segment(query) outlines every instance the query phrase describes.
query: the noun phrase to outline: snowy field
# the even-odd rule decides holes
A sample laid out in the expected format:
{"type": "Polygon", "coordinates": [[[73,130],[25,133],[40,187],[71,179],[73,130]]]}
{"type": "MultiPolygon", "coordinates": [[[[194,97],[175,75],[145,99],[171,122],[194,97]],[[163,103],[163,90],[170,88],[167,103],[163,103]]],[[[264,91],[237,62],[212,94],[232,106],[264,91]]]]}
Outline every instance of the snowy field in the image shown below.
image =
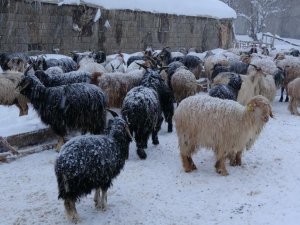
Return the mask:
{"type": "MultiPolygon", "coordinates": [[[[160,145],[154,147],[150,142],[147,150],[148,158],[144,161],[140,160],[136,154],[134,142],[130,147],[130,155],[121,174],[113,181],[114,186],[108,190],[108,209],[105,213],[94,208],[93,195],[82,198],[76,206],[83,225],[194,225],[204,224],[247,225],[280,225],[284,224],[293,225],[299,224],[300,216],[300,176],[298,164],[300,160],[299,136],[300,132],[300,117],[292,116],[287,109],[287,103],[278,103],[278,95],[272,104],[275,119],[270,119],[254,146],[242,156],[243,162],[241,167],[230,167],[227,161],[227,168],[230,175],[224,178],[215,172],[214,167],[215,161],[213,152],[209,150],[201,150],[193,157],[198,170],[188,174],[183,171],[180,159],[176,131],[167,134],[167,127],[165,123],[159,134],[160,145]]],[[[53,149],[18,159],[10,163],[0,164],[0,225],[67,225],[71,224],[64,215],[63,201],[57,199],[58,194],[56,178],[54,172],[54,165],[57,154],[53,149]]],[[[30,108],[28,116],[18,117],[19,111],[15,106],[8,107],[0,106],[0,137],[39,129],[46,127],[40,121],[34,110],[30,108]]],[[[292,47],[282,42],[284,49],[288,49],[292,47]]],[[[125,55],[126,59],[131,55],[125,55]]]]}
{"type": "MultiPolygon", "coordinates": [[[[121,174],[114,181],[114,186],[108,190],[108,210],[104,212],[95,209],[92,195],[83,198],[76,206],[83,225],[130,224],[154,225],[159,224],[169,225],[216,224],[267,224],[278,225],[285,224],[294,225],[299,224],[300,216],[300,203],[298,198],[300,194],[300,178],[298,162],[300,161],[299,137],[300,129],[300,117],[290,115],[287,109],[287,103],[278,103],[278,95],[273,103],[273,112],[276,119],[270,119],[254,147],[243,155],[243,163],[241,167],[230,167],[227,162],[227,168],[230,175],[226,177],[222,177],[214,171],[215,160],[212,151],[206,150],[199,151],[194,157],[198,170],[188,174],[184,172],[181,164],[176,133],[167,133],[167,128],[165,123],[159,134],[160,145],[154,147],[150,142],[147,150],[148,158],[144,161],[140,160],[136,154],[134,143],[130,147],[130,155],[121,174]]],[[[54,170],[54,164],[57,154],[53,149],[22,158],[10,163],[0,165],[0,194],[0,225],[7,225],[61,225],[70,224],[64,214],[63,201],[57,199],[57,185],[54,170]]],[[[2,124],[6,121],[13,123],[18,116],[18,110],[13,107],[0,107],[0,113],[6,110],[6,114],[1,114],[2,124]]],[[[34,114],[30,110],[29,115],[34,114]]]]}

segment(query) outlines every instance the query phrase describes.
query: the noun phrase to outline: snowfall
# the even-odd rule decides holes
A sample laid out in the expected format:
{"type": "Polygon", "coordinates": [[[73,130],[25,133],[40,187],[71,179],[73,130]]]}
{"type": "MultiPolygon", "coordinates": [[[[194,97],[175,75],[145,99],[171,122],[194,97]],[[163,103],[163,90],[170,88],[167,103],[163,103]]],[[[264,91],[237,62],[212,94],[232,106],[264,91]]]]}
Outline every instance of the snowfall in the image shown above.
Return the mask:
{"type": "MultiPolygon", "coordinates": [[[[180,160],[177,136],[175,130],[171,133],[167,133],[167,127],[164,123],[158,137],[161,144],[154,146],[149,139],[146,160],[140,160],[136,153],[135,143],[131,143],[129,158],[119,176],[113,181],[113,185],[108,192],[108,208],[105,212],[95,209],[92,194],[82,198],[76,205],[82,225],[173,225],[226,224],[230,225],[253,224],[266,225],[299,224],[300,218],[300,163],[300,142],[299,138],[300,130],[300,117],[291,115],[287,109],[288,103],[278,103],[279,95],[278,91],[276,98],[272,104],[274,119],[270,119],[253,147],[243,155],[243,162],[241,167],[231,167],[227,164],[229,176],[223,177],[216,173],[214,169],[215,158],[211,150],[202,149],[193,156],[197,169],[191,173],[185,173],[180,160]]],[[[8,163],[0,163],[0,225],[66,225],[71,224],[67,219],[64,213],[63,201],[57,199],[58,193],[57,184],[54,169],[54,164],[58,154],[52,149],[20,158],[8,163]]],[[[31,107],[27,116],[18,117],[18,109],[14,106],[8,107],[0,106],[0,136],[7,136],[45,128],[36,113],[31,107]]],[[[276,43],[281,49],[292,47],[282,43],[276,43]]]]}
{"type": "MultiPolygon", "coordinates": [[[[77,204],[77,209],[83,225],[116,224],[137,224],[150,225],[163,224],[167,225],[176,224],[180,225],[195,224],[273,224],[299,224],[300,216],[300,202],[298,198],[300,194],[300,178],[298,162],[300,161],[299,137],[300,129],[300,117],[291,115],[287,109],[288,103],[278,103],[279,91],[272,105],[275,118],[269,120],[254,146],[243,154],[243,162],[241,167],[231,167],[227,164],[229,176],[223,177],[216,173],[214,169],[215,158],[211,150],[201,149],[193,157],[198,169],[191,173],[184,173],[180,159],[176,131],[167,134],[167,127],[165,123],[159,134],[160,145],[154,147],[149,140],[148,156],[147,160],[140,160],[136,154],[134,142],[130,146],[130,155],[120,175],[114,180],[113,185],[108,192],[108,210],[104,212],[95,209],[92,194],[82,198],[77,204]]],[[[57,199],[58,193],[56,178],[54,172],[54,164],[58,154],[53,150],[48,150],[17,159],[9,163],[0,163],[0,203],[0,225],[38,225],[71,224],[66,218],[64,212],[63,201],[57,199]]],[[[30,107],[28,116],[18,117],[18,109],[14,106],[8,107],[0,106],[0,136],[7,136],[47,127],[40,121],[35,111],[30,107]]]]}

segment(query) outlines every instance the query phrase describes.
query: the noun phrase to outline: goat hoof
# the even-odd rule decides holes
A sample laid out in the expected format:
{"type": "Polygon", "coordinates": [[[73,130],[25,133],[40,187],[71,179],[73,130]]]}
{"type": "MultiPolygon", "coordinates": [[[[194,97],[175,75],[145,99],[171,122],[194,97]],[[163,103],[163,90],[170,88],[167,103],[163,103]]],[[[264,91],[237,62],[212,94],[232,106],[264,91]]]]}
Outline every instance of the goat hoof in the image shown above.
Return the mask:
{"type": "Polygon", "coordinates": [[[227,171],[228,170],[221,169],[217,169],[217,173],[218,173],[223,176],[225,176],[229,175],[227,171]]]}
{"type": "Polygon", "coordinates": [[[279,102],[283,102],[283,99],[280,98],[279,102]]]}
{"type": "Polygon", "coordinates": [[[80,218],[78,214],[73,214],[75,215],[70,215],[68,216],[70,221],[75,224],[80,223],[81,222],[80,218]]]}
{"type": "Polygon", "coordinates": [[[147,154],[145,153],[144,149],[137,149],[137,153],[140,159],[146,159],[147,158],[147,154]]]}
{"type": "Polygon", "coordinates": [[[98,202],[96,203],[95,204],[95,208],[100,210],[105,211],[107,210],[107,205],[103,203],[99,202],[98,202]]]}
{"type": "Polygon", "coordinates": [[[159,143],[159,141],[160,140],[157,139],[153,140],[153,144],[156,145],[160,144],[159,143]]]}
{"type": "Polygon", "coordinates": [[[237,165],[236,161],[230,161],[230,166],[234,166],[232,167],[236,166],[237,166],[237,165]]]}
{"type": "Polygon", "coordinates": [[[191,172],[198,169],[197,168],[194,164],[188,167],[184,167],[184,171],[187,173],[191,172]]]}
{"type": "Polygon", "coordinates": [[[172,127],[168,127],[168,131],[170,134],[173,130],[173,128],[172,127]]]}
{"type": "Polygon", "coordinates": [[[234,166],[241,166],[241,163],[239,163],[235,161],[236,162],[230,162],[230,166],[236,167],[234,166]]]}
{"type": "Polygon", "coordinates": [[[285,102],[289,102],[289,99],[285,99],[285,102]]]}

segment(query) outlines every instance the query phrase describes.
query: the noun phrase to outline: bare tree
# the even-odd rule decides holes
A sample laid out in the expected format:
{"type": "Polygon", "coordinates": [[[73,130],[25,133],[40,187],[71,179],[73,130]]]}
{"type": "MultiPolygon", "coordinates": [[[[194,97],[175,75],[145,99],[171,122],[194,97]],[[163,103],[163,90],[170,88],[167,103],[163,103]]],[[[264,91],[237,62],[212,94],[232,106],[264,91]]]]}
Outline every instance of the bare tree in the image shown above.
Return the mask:
{"type": "Polygon", "coordinates": [[[255,40],[257,40],[257,34],[264,31],[266,19],[271,15],[274,14],[279,14],[283,12],[288,9],[288,4],[285,3],[288,1],[276,0],[251,0],[246,3],[241,5],[242,1],[236,0],[221,0],[236,10],[237,14],[237,16],[242,18],[246,20],[249,26],[248,32],[249,36],[253,38],[255,40]]]}

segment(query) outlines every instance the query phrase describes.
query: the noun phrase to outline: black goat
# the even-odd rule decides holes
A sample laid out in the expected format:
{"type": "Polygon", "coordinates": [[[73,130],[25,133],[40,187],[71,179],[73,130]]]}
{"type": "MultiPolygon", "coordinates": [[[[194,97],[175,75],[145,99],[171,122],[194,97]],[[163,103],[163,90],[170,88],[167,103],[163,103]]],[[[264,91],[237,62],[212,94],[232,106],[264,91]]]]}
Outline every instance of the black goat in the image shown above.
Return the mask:
{"type": "Polygon", "coordinates": [[[58,74],[60,73],[47,73],[49,70],[54,72],[55,71],[49,69],[54,68],[58,68],[56,67],[52,67],[45,71],[40,70],[36,71],[35,72],[35,76],[47,87],[53,87],[57,86],[70,84],[75,83],[89,83],[93,84],[98,85],[97,77],[101,77],[101,73],[97,73],[97,72],[92,74],[87,72],[81,71],[73,71],[66,73],[58,74]]]}
{"type": "Polygon", "coordinates": [[[66,134],[68,129],[78,129],[84,132],[88,131],[94,134],[98,134],[104,131],[106,120],[106,114],[105,110],[106,104],[106,97],[102,90],[95,85],[83,83],[79,83],[46,88],[34,75],[28,74],[28,70],[24,73],[24,77],[19,84],[20,93],[28,98],[37,112],[43,122],[51,127],[55,133],[59,136],[59,141],[57,147],[58,150],[64,142],[64,137],[66,134]]]}
{"type": "Polygon", "coordinates": [[[107,135],[88,135],[76,137],[72,139],[63,145],[61,152],[56,161],[55,166],[55,172],[57,180],[59,193],[58,197],[63,199],[66,212],[70,220],[75,223],[79,221],[79,217],[74,203],[81,198],[80,197],[87,195],[94,189],[96,189],[94,200],[96,207],[106,211],[107,207],[107,190],[112,184],[112,180],[119,174],[123,167],[128,156],[129,144],[131,141],[131,137],[127,123],[121,117],[116,117],[108,121],[107,135]],[[100,189],[102,193],[101,200],[100,197],[100,189]]]}
{"type": "Polygon", "coordinates": [[[163,66],[165,66],[169,65],[172,61],[171,53],[169,49],[169,47],[164,47],[166,48],[163,48],[159,54],[157,56],[158,61],[160,61],[160,63],[159,64],[163,66]]]}
{"type": "Polygon", "coordinates": [[[187,55],[183,57],[183,61],[182,61],[184,65],[185,66],[195,75],[196,79],[199,79],[201,74],[203,62],[202,61],[199,57],[192,55],[187,55]]]}
{"type": "Polygon", "coordinates": [[[280,67],[277,67],[277,69],[273,75],[274,80],[276,85],[276,87],[281,87],[281,96],[279,100],[279,102],[281,102],[283,101],[284,93],[285,88],[286,90],[286,95],[285,102],[288,102],[289,100],[289,99],[286,86],[288,86],[284,84],[286,83],[285,80],[286,74],[285,70],[280,67]]]}
{"type": "Polygon", "coordinates": [[[203,63],[201,59],[199,57],[192,55],[187,55],[183,57],[183,61],[182,61],[184,65],[185,66],[191,71],[192,71],[197,68],[203,63]]]}
{"type": "Polygon", "coordinates": [[[73,59],[67,58],[55,59],[51,58],[49,59],[45,59],[45,57],[37,57],[36,59],[32,59],[30,63],[35,71],[38,70],[44,70],[44,71],[51,67],[55,67],[56,66],[60,67],[63,71],[65,73],[77,70],[78,68],[78,67],[77,63],[72,60],[73,59]]]}
{"type": "Polygon", "coordinates": [[[168,124],[168,132],[172,132],[173,128],[172,120],[174,112],[174,105],[173,105],[175,98],[174,100],[174,95],[172,91],[168,85],[165,82],[157,71],[152,70],[148,70],[144,75],[143,80],[142,78],[141,85],[142,85],[146,87],[153,88],[158,94],[159,99],[162,112],[165,120],[168,124]]]}
{"type": "Polygon", "coordinates": [[[3,70],[4,71],[12,69],[13,68],[10,68],[8,63],[9,63],[10,60],[14,58],[16,59],[20,59],[25,63],[27,63],[29,61],[29,57],[24,53],[14,53],[8,54],[10,53],[1,53],[0,56],[0,65],[3,70]]]}
{"type": "Polygon", "coordinates": [[[296,49],[292,49],[294,50],[291,50],[290,55],[294,56],[295,57],[299,57],[300,55],[300,51],[296,49]]]}
{"type": "Polygon", "coordinates": [[[213,97],[217,97],[223,99],[228,99],[236,101],[237,99],[238,93],[240,89],[242,84],[242,80],[240,75],[236,74],[232,74],[231,78],[229,80],[228,84],[219,84],[215,86],[209,91],[209,95],[213,97]]]}
{"type": "Polygon", "coordinates": [[[172,119],[174,112],[174,97],[172,92],[161,77],[157,71],[150,70],[146,68],[147,71],[142,80],[141,85],[129,91],[123,102],[122,112],[122,116],[128,119],[131,132],[135,134],[135,138],[137,147],[137,153],[141,159],[145,159],[147,156],[144,150],[147,146],[147,142],[151,133],[152,133],[152,138],[153,144],[159,144],[157,134],[160,129],[163,118],[161,115],[162,110],[164,117],[168,124],[168,132],[172,132],[172,119]]]}
{"type": "Polygon", "coordinates": [[[231,62],[229,66],[229,72],[231,72],[239,74],[245,74],[243,75],[247,74],[248,68],[250,64],[244,63],[245,62],[236,61],[235,62],[231,62]]]}
{"type": "Polygon", "coordinates": [[[122,111],[121,111],[123,118],[128,118],[129,126],[132,135],[134,134],[135,139],[137,148],[137,154],[141,159],[145,159],[147,156],[144,150],[147,146],[147,143],[150,135],[152,132],[152,141],[155,145],[159,144],[158,138],[157,136],[162,124],[163,119],[161,113],[160,102],[156,91],[150,88],[142,86],[138,86],[130,90],[126,96],[123,102],[122,111]]]}
{"type": "Polygon", "coordinates": [[[211,78],[212,82],[216,76],[220,73],[224,72],[228,72],[230,71],[228,66],[224,66],[218,63],[217,64],[216,63],[212,69],[212,73],[211,78]]]}
{"type": "Polygon", "coordinates": [[[145,56],[130,56],[127,61],[127,67],[133,62],[139,60],[145,60],[148,58],[145,56]]]}
{"type": "Polygon", "coordinates": [[[184,66],[182,62],[178,61],[175,61],[171,63],[168,66],[167,72],[168,76],[168,84],[172,91],[171,83],[171,80],[172,76],[179,67],[184,66]]]}

